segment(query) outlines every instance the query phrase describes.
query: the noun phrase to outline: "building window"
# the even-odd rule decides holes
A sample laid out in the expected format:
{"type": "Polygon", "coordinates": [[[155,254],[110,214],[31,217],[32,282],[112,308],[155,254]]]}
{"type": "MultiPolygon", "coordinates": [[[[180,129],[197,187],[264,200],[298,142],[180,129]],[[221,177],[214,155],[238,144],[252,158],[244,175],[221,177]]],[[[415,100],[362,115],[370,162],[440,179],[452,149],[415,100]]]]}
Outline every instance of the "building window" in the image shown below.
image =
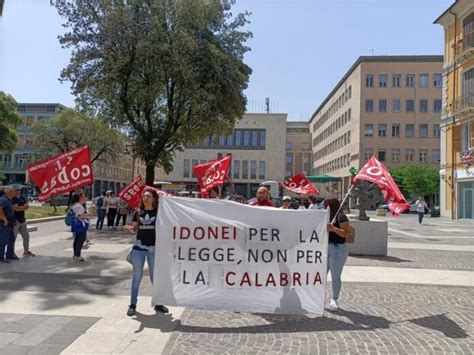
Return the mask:
{"type": "Polygon", "coordinates": [[[414,100],[406,100],[406,112],[414,112],[414,100]]]}
{"type": "Polygon", "coordinates": [[[387,87],[387,74],[380,74],[379,77],[379,87],[387,87]]]}
{"type": "Polygon", "coordinates": [[[414,149],[405,149],[405,159],[408,163],[409,162],[413,161],[414,153],[414,149]]]}
{"type": "Polygon", "coordinates": [[[378,152],[378,160],[381,161],[385,161],[386,159],[386,150],[384,149],[379,149],[378,152]]]}
{"type": "Polygon", "coordinates": [[[383,99],[385,100],[379,100],[379,112],[387,112],[387,100],[383,99]]]}
{"type": "Polygon", "coordinates": [[[366,100],[365,103],[365,108],[366,112],[373,112],[373,101],[371,98],[370,100],[366,100]]]}
{"type": "Polygon", "coordinates": [[[407,74],[406,77],[406,87],[414,87],[415,75],[413,74],[407,74]]]}
{"type": "Polygon", "coordinates": [[[219,135],[219,141],[218,139],[219,145],[220,146],[225,146],[226,144],[226,136],[221,135],[220,137],[219,135]]]}
{"type": "Polygon", "coordinates": [[[414,138],[414,124],[406,124],[405,126],[405,130],[406,134],[405,134],[407,138],[414,138]]]}
{"type": "Polygon", "coordinates": [[[238,160],[234,160],[233,165],[233,178],[236,179],[240,179],[240,161],[238,160]]]}
{"type": "Polygon", "coordinates": [[[266,162],[264,161],[259,161],[259,179],[265,179],[265,174],[266,162]]]}
{"type": "Polygon", "coordinates": [[[292,142],[286,142],[286,150],[293,150],[293,146],[292,142]]]}
{"type": "Polygon", "coordinates": [[[392,124],[392,137],[399,137],[400,135],[400,125],[398,124],[392,124]]]}
{"type": "Polygon", "coordinates": [[[235,146],[241,146],[242,144],[242,130],[238,129],[236,130],[235,131],[235,146]]]}
{"type": "Polygon", "coordinates": [[[392,86],[395,87],[400,87],[401,85],[401,75],[399,74],[393,74],[392,77],[392,86]]]}
{"type": "Polygon", "coordinates": [[[250,131],[248,130],[244,130],[243,133],[243,146],[250,146],[250,131]]]}
{"type": "Polygon", "coordinates": [[[373,124],[365,124],[365,136],[373,136],[373,124]]]}
{"type": "Polygon", "coordinates": [[[425,149],[420,149],[419,152],[419,161],[422,162],[426,162],[427,160],[427,150],[425,149]]]}
{"type": "Polygon", "coordinates": [[[251,161],[250,170],[250,179],[257,179],[257,161],[251,161]]]}
{"type": "Polygon", "coordinates": [[[392,111],[395,112],[400,112],[401,110],[401,101],[398,99],[394,100],[392,100],[392,111]]]}
{"type": "Polygon", "coordinates": [[[234,137],[233,133],[228,136],[227,137],[226,141],[228,146],[233,146],[234,144],[234,137]]]}
{"type": "Polygon", "coordinates": [[[310,143],[306,143],[308,142],[304,143],[303,144],[303,149],[305,150],[309,150],[310,148],[310,143]]]}
{"type": "Polygon", "coordinates": [[[287,154],[286,159],[287,164],[292,164],[293,162],[293,157],[292,155],[288,155],[287,154]]]}
{"type": "Polygon", "coordinates": [[[242,179],[248,179],[248,162],[249,161],[246,160],[242,161],[242,179]]]}
{"type": "Polygon", "coordinates": [[[474,12],[473,12],[463,20],[463,48],[465,49],[474,47],[474,12]]]}
{"type": "MultiPolygon", "coordinates": [[[[191,162],[191,167],[195,167],[194,166],[199,164],[199,161],[197,159],[193,159],[191,162]]],[[[195,177],[195,175],[193,171],[192,173],[192,177],[195,177]]]]}
{"type": "Polygon", "coordinates": [[[422,138],[428,138],[428,124],[420,124],[419,129],[419,137],[422,138]]]}
{"type": "Polygon", "coordinates": [[[385,124],[379,124],[378,127],[378,135],[381,137],[385,137],[386,135],[387,125],[385,124]]]}
{"type": "Polygon", "coordinates": [[[472,127],[471,123],[467,123],[462,125],[461,132],[461,150],[464,151],[472,148],[472,142],[471,138],[472,136],[472,132],[471,134],[472,127]]]}
{"type": "Polygon", "coordinates": [[[372,74],[367,74],[366,77],[366,87],[373,87],[373,80],[374,78],[372,74]]]}
{"type": "Polygon", "coordinates": [[[251,146],[255,147],[258,146],[258,141],[259,131],[257,130],[251,130],[251,146]]]}
{"type": "Polygon", "coordinates": [[[433,137],[438,138],[436,137],[440,137],[440,125],[438,124],[433,124],[433,137]]]}
{"type": "Polygon", "coordinates": [[[266,144],[266,130],[260,130],[260,136],[259,143],[259,147],[265,148],[266,144]]]}
{"type": "Polygon", "coordinates": [[[433,149],[432,152],[432,161],[435,163],[439,163],[440,161],[440,150],[438,149],[433,149]]]}
{"type": "Polygon", "coordinates": [[[419,77],[419,86],[422,87],[428,87],[429,81],[429,74],[420,74],[419,77]]]}
{"type": "Polygon", "coordinates": [[[428,100],[420,100],[420,112],[424,112],[424,113],[428,112],[428,100]]]}
{"type": "Polygon", "coordinates": [[[433,86],[436,87],[441,87],[442,85],[442,75],[440,74],[433,74],[433,86]]]}
{"type": "Polygon", "coordinates": [[[293,176],[292,171],[293,170],[286,170],[286,174],[285,177],[287,178],[293,176]]]}
{"type": "Polygon", "coordinates": [[[439,99],[435,99],[433,102],[433,111],[436,113],[440,113],[442,109],[442,101],[439,99]]]}
{"type": "Polygon", "coordinates": [[[393,149],[391,150],[392,154],[392,161],[396,162],[400,161],[400,149],[393,149]]]}

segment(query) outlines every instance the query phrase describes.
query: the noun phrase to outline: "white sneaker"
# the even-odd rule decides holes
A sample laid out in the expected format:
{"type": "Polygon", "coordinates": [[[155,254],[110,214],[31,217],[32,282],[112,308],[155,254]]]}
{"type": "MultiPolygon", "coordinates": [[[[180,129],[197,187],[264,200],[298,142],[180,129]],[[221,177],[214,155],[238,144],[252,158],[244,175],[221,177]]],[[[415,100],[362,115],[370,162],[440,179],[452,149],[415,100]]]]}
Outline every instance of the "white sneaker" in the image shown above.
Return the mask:
{"type": "Polygon", "coordinates": [[[331,311],[338,311],[338,307],[337,300],[335,299],[331,299],[330,303],[329,308],[331,311]]]}

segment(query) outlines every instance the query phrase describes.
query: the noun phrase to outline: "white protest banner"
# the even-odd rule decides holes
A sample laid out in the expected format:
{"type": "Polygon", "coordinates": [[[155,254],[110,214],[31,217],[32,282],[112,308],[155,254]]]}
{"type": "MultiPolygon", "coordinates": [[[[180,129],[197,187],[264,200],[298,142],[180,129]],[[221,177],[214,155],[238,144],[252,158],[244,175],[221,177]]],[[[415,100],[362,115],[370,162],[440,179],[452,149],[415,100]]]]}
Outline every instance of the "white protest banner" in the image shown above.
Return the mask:
{"type": "Polygon", "coordinates": [[[287,210],[264,207],[253,207],[225,200],[196,199],[173,197],[160,197],[157,224],[157,242],[153,291],[153,304],[175,305],[198,308],[286,314],[323,314],[326,280],[328,211],[322,210],[287,210]]]}

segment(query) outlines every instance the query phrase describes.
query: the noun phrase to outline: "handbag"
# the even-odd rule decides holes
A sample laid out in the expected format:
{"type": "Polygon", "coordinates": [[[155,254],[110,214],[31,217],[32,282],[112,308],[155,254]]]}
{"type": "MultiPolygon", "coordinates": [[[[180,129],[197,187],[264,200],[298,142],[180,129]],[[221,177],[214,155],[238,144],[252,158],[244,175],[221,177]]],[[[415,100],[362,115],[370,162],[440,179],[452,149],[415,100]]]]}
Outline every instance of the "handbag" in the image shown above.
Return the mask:
{"type": "Polygon", "coordinates": [[[74,233],[81,232],[87,232],[88,230],[89,224],[84,221],[77,218],[75,218],[73,223],[71,227],[71,231],[74,233]]]}

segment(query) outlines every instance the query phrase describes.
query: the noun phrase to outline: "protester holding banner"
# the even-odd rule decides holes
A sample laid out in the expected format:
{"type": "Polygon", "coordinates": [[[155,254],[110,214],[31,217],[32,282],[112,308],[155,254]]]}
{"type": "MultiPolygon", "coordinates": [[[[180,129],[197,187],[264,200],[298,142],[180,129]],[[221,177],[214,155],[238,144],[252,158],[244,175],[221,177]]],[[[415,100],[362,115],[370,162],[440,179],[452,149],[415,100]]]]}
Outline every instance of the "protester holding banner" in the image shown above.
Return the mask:
{"type": "Polygon", "coordinates": [[[274,207],[273,203],[270,200],[270,196],[269,192],[267,188],[262,186],[258,188],[256,195],[256,199],[250,203],[249,204],[250,206],[265,207],[263,206],[270,207],[274,207]]]}
{"type": "Polygon", "coordinates": [[[341,288],[341,276],[343,268],[348,256],[348,248],[345,239],[350,231],[350,225],[347,217],[340,209],[340,202],[337,198],[324,199],[324,207],[330,209],[330,221],[335,221],[334,224],[328,224],[329,239],[328,250],[328,272],[331,271],[332,283],[332,298],[330,302],[330,310],[335,311],[339,310],[337,302],[341,288]]]}
{"type": "MultiPolygon", "coordinates": [[[[141,202],[138,210],[133,217],[133,225],[125,228],[136,234],[136,239],[130,252],[128,259],[133,265],[133,271],[131,293],[131,303],[127,312],[127,316],[133,316],[135,313],[139,289],[143,275],[145,260],[146,259],[148,264],[149,274],[151,282],[153,281],[156,235],[155,228],[158,209],[159,197],[157,191],[152,188],[145,188],[143,193],[141,202]]],[[[164,313],[168,313],[168,307],[161,305],[155,305],[155,311],[164,313]]]]}
{"type": "Polygon", "coordinates": [[[83,191],[73,194],[71,210],[74,212],[75,219],[71,227],[71,232],[72,230],[74,238],[73,245],[73,261],[78,261],[83,262],[84,258],[81,257],[81,253],[84,243],[87,238],[87,233],[90,221],[89,222],[89,217],[84,206],[86,202],[86,197],[83,191]]]}

